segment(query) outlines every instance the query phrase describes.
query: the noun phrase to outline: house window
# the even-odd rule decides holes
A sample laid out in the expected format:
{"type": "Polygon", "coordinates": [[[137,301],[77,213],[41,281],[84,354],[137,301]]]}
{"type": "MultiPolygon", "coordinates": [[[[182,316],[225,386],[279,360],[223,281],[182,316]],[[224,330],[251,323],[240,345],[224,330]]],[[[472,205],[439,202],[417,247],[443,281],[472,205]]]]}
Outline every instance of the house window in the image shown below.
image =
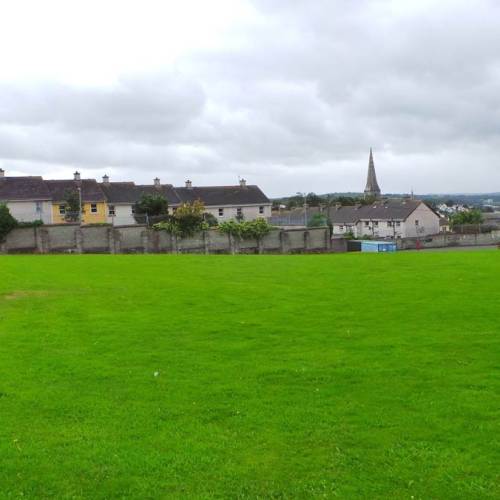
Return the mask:
{"type": "Polygon", "coordinates": [[[113,205],[109,205],[108,210],[108,215],[110,216],[114,216],[116,215],[115,206],[113,205]]]}
{"type": "Polygon", "coordinates": [[[177,207],[173,207],[172,210],[172,211],[174,215],[177,211],[177,207]]]}
{"type": "Polygon", "coordinates": [[[97,204],[91,204],[91,213],[95,213],[93,214],[97,213],[97,204]]]}
{"type": "Polygon", "coordinates": [[[62,205],[59,205],[59,214],[61,215],[65,215],[66,213],[66,206],[64,204],[60,204],[62,205]]]}
{"type": "Polygon", "coordinates": [[[344,231],[344,226],[340,225],[342,226],[339,226],[339,230],[342,231],[344,231]]]}
{"type": "Polygon", "coordinates": [[[396,222],[396,227],[400,227],[401,226],[401,222],[396,222]]]}
{"type": "Polygon", "coordinates": [[[134,215],[135,213],[135,205],[132,205],[131,208],[131,214],[134,215]]]}
{"type": "Polygon", "coordinates": [[[264,214],[264,206],[259,206],[259,214],[264,214]]]}
{"type": "Polygon", "coordinates": [[[220,216],[221,218],[224,214],[224,210],[223,208],[219,208],[218,211],[219,218],[220,216]]]}
{"type": "Polygon", "coordinates": [[[419,226],[419,220],[415,220],[415,226],[419,226]]]}
{"type": "Polygon", "coordinates": [[[387,227],[392,227],[392,222],[390,221],[387,222],[387,227]]]}
{"type": "Polygon", "coordinates": [[[378,227],[379,224],[378,221],[374,221],[373,224],[374,227],[378,227]]]}
{"type": "Polygon", "coordinates": [[[365,227],[369,227],[369,221],[365,221],[364,223],[365,227]]]}
{"type": "Polygon", "coordinates": [[[237,209],[237,217],[242,217],[242,209],[243,208],[239,207],[237,209]]]}
{"type": "Polygon", "coordinates": [[[35,203],[35,208],[37,213],[41,213],[43,208],[42,203],[43,202],[37,201],[35,203]]]}

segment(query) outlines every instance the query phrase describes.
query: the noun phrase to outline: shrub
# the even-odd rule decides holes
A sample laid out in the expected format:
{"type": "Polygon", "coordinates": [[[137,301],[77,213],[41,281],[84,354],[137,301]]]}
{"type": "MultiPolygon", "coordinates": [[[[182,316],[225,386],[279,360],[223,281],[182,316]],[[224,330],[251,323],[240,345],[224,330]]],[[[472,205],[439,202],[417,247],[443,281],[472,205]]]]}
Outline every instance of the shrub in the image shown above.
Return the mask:
{"type": "Polygon", "coordinates": [[[312,227],[310,228],[319,227],[325,227],[328,225],[328,221],[327,217],[323,214],[319,213],[315,213],[309,220],[307,224],[307,227],[312,227]]]}
{"type": "Polygon", "coordinates": [[[134,208],[134,218],[137,223],[145,223],[150,217],[157,218],[164,216],[166,219],[168,214],[168,202],[165,197],[159,194],[143,194],[140,200],[135,203],[134,208]]]}
{"type": "Polygon", "coordinates": [[[30,222],[19,222],[17,223],[17,227],[22,228],[29,228],[42,226],[44,223],[42,220],[38,219],[30,222]]]}
{"type": "Polygon", "coordinates": [[[4,241],[5,238],[11,230],[15,228],[18,224],[16,219],[12,216],[8,207],[4,204],[0,204],[0,242],[4,241]]]}
{"type": "Polygon", "coordinates": [[[265,219],[259,218],[252,221],[242,221],[240,222],[233,220],[226,221],[219,224],[218,229],[221,233],[230,235],[244,239],[260,239],[269,233],[274,228],[265,219]]]}
{"type": "Polygon", "coordinates": [[[206,212],[203,215],[204,220],[207,224],[210,227],[214,227],[218,226],[219,223],[217,219],[213,214],[206,212]]]}
{"type": "Polygon", "coordinates": [[[204,216],[204,205],[201,201],[197,200],[192,203],[184,203],[180,205],[172,216],[169,216],[167,220],[153,225],[154,230],[164,230],[171,234],[173,234],[181,237],[190,236],[198,231],[207,229],[210,227],[204,216]]]}

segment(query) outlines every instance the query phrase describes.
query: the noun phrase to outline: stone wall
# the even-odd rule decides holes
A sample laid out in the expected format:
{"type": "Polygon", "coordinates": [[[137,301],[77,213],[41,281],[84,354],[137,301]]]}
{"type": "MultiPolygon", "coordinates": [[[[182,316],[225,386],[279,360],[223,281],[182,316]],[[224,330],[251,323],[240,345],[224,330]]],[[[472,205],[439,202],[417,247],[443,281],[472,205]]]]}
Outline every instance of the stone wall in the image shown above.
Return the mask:
{"type": "Polygon", "coordinates": [[[0,244],[0,253],[202,253],[206,254],[227,253],[245,253],[249,254],[266,253],[294,253],[338,251],[342,248],[331,243],[329,228],[274,230],[259,241],[254,239],[242,240],[221,233],[216,230],[204,231],[187,238],[177,238],[163,231],[155,231],[140,225],[134,225],[118,227],[108,226],[80,226],[76,224],[59,224],[57,225],[46,225],[35,228],[21,228],[13,230],[7,237],[5,242],[0,244]]]}

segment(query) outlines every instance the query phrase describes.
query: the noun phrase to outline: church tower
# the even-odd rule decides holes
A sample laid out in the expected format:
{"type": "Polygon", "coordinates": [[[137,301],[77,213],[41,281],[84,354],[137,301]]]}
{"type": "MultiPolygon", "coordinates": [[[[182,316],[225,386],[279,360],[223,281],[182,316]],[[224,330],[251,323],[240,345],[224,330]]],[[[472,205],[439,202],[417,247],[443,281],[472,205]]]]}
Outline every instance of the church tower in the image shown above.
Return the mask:
{"type": "Polygon", "coordinates": [[[374,163],[372,150],[370,147],[370,152],[369,161],[367,181],[365,191],[364,189],[365,198],[372,197],[379,198],[381,194],[381,191],[377,181],[374,163]]]}

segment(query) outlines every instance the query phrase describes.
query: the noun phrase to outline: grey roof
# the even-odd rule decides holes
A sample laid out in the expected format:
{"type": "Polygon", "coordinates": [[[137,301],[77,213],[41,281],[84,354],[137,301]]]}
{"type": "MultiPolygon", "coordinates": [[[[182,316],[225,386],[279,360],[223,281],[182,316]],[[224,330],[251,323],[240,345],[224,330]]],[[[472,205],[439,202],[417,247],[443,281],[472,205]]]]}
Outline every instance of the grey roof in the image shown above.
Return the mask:
{"type": "Polygon", "coordinates": [[[176,187],[175,190],[182,202],[192,202],[196,200],[201,200],[207,206],[241,205],[254,204],[270,204],[271,202],[257,185],[238,186],[217,186],[195,187],[190,188],[182,187],[176,187]]]}
{"type": "Polygon", "coordinates": [[[392,200],[376,202],[370,205],[354,206],[346,206],[338,208],[331,208],[329,213],[330,219],[333,223],[355,223],[361,220],[398,220],[405,221],[423,201],[417,200],[404,200],[400,201],[392,200]]]}
{"type": "Polygon", "coordinates": [[[372,150],[370,147],[369,165],[368,170],[367,181],[366,186],[364,192],[366,195],[375,196],[379,196],[381,192],[380,188],[378,184],[375,169],[372,150]]]}
{"type": "Polygon", "coordinates": [[[95,179],[84,179],[80,181],[70,180],[48,180],[44,181],[47,186],[54,202],[65,201],[67,191],[77,191],[77,187],[81,187],[82,197],[82,201],[87,202],[101,202],[106,201],[104,193],[95,179]]]}
{"type": "Polygon", "coordinates": [[[172,185],[168,184],[163,184],[159,186],[151,185],[140,185],[136,186],[137,200],[138,200],[144,195],[153,195],[158,194],[162,196],[167,200],[169,205],[178,205],[181,201],[175,189],[172,185]]]}
{"type": "Polygon", "coordinates": [[[30,177],[0,177],[0,200],[7,201],[36,200],[45,201],[51,199],[51,195],[41,176],[32,176],[30,177]]]}
{"type": "Polygon", "coordinates": [[[100,188],[104,193],[108,202],[113,203],[125,203],[134,204],[140,197],[140,193],[134,182],[109,182],[107,183],[101,183],[100,188]]]}

